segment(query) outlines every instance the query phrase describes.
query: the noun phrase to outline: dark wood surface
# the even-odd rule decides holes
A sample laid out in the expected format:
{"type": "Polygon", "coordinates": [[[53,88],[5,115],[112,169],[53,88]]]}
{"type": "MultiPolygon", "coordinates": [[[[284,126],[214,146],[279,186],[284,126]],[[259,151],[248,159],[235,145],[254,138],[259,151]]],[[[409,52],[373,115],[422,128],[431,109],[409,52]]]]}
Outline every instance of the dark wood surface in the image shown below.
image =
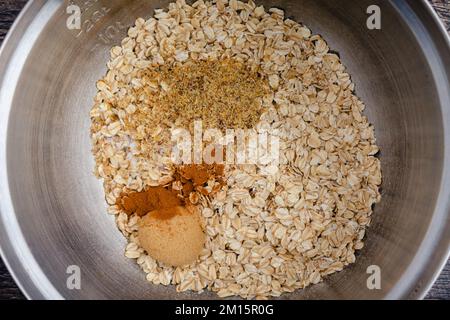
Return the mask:
{"type": "MultiPolygon", "coordinates": [[[[430,291],[427,296],[428,299],[441,299],[450,300],[450,260],[449,260],[441,274],[430,291]]],[[[450,0],[429,0],[433,5],[435,9],[440,17],[444,22],[448,31],[450,32],[450,0]]]]}
{"type": "MultiPolygon", "coordinates": [[[[14,20],[28,0],[0,0],[0,43],[2,42],[7,32],[14,20]]],[[[0,300],[11,299],[24,299],[24,297],[20,290],[16,285],[0,258],[0,300]]],[[[450,300],[450,260],[431,290],[430,291],[427,296],[428,299],[443,299],[450,300]]],[[[441,18],[446,22],[447,29],[450,31],[450,0],[430,0],[441,18]]]]}
{"type": "Polygon", "coordinates": [[[448,31],[450,32],[450,1],[448,0],[429,0],[433,5],[435,9],[440,17],[444,22],[446,26],[448,31]]]}

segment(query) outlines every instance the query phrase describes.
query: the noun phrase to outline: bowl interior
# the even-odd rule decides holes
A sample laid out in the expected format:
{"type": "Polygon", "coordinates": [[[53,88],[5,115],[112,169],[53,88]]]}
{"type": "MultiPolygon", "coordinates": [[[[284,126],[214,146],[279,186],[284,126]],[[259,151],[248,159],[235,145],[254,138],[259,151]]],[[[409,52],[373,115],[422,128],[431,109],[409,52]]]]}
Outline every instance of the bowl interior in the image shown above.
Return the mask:
{"type": "MultiPolygon", "coordinates": [[[[41,30],[30,48],[17,82],[9,116],[7,140],[7,164],[10,194],[16,217],[29,248],[38,264],[56,290],[65,298],[169,298],[216,298],[214,294],[206,292],[201,294],[177,293],[173,287],[153,286],[145,281],[145,276],[135,262],[124,257],[125,240],[115,226],[113,217],[107,214],[101,182],[92,175],[94,165],[89,135],[89,113],[96,90],[95,82],[105,74],[110,47],[119,43],[138,16],[151,17],[153,9],[167,5],[168,1],[117,0],[93,2],[83,8],[83,30],[67,30],[65,7],[62,1],[36,1],[33,6],[41,10],[41,30]],[[69,290],[66,285],[68,265],[80,265],[82,285],[81,290],[69,290]]],[[[311,28],[313,32],[323,35],[330,47],[338,53],[356,85],[356,93],[366,104],[366,114],[375,127],[383,173],[382,201],[375,206],[372,225],[367,232],[366,245],[358,254],[356,263],[329,278],[320,284],[282,297],[287,299],[308,298],[384,298],[398,284],[417,252],[431,223],[440,190],[444,157],[444,132],[438,86],[420,40],[405,17],[415,11],[406,4],[402,8],[396,1],[382,2],[382,30],[368,30],[366,9],[373,1],[282,0],[278,1],[257,1],[267,8],[274,5],[285,10],[287,15],[311,28]],[[382,290],[368,290],[366,268],[376,264],[382,269],[382,290]]]]}

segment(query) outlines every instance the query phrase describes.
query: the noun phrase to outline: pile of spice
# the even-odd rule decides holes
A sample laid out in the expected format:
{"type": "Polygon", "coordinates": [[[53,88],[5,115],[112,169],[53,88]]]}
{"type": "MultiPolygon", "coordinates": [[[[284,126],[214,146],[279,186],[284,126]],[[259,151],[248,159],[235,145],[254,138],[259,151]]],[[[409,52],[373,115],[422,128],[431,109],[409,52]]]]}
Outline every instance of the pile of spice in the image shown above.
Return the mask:
{"type": "Polygon", "coordinates": [[[200,195],[208,196],[213,195],[218,192],[225,183],[223,176],[224,174],[224,165],[220,164],[214,164],[210,165],[204,164],[198,165],[192,164],[177,167],[174,174],[174,181],[172,185],[172,190],[176,190],[185,199],[189,199],[190,204],[197,204],[200,195]]]}
{"type": "Polygon", "coordinates": [[[168,186],[164,187],[163,186],[151,187],[141,192],[133,192],[123,193],[117,200],[117,205],[125,212],[129,215],[135,214],[141,217],[152,211],[160,210],[158,214],[162,219],[168,219],[174,212],[170,210],[165,210],[180,206],[195,205],[201,195],[207,196],[212,195],[218,191],[225,183],[223,178],[224,172],[224,166],[217,164],[208,165],[204,164],[199,165],[194,164],[175,167],[172,183],[168,186]]]}
{"type": "MultiPolygon", "coordinates": [[[[144,138],[146,134],[142,134],[142,130],[158,127],[171,127],[192,128],[194,120],[202,120],[203,128],[215,128],[223,130],[234,128],[253,128],[259,120],[262,113],[262,99],[269,92],[267,82],[257,71],[234,59],[219,60],[195,61],[179,65],[167,65],[156,68],[142,70],[137,78],[139,85],[133,90],[133,94],[122,99],[116,104],[126,106],[130,104],[137,107],[131,107],[133,112],[124,119],[127,127],[137,133],[138,138],[144,138]]],[[[146,131],[147,135],[152,133],[146,131]]]]}
{"type": "Polygon", "coordinates": [[[176,193],[163,187],[157,186],[159,187],[151,187],[147,190],[142,192],[132,192],[124,194],[117,200],[117,205],[125,212],[129,215],[135,214],[141,217],[154,210],[168,209],[182,205],[182,200],[177,197],[176,193]]]}

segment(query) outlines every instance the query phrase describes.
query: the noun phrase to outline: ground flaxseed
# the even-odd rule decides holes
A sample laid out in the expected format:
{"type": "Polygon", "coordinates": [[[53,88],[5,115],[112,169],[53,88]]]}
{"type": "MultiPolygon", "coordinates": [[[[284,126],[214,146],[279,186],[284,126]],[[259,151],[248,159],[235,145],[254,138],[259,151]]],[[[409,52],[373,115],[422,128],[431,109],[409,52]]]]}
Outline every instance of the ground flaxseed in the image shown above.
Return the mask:
{"type": "MultiPolygon", "coordinates": [[[[154,80],[158,80],[159,89],[152,93],[152,109],[140,109],[151,113],[151,120],[156,124],[165,123],[185,128],[192,128],[194,120],[202,120],[204,128],[216,128],[224,130],[234,128],[253,128],[260,118],[262,111],[261,100],[268,91],[268,83],[256,70],[252,70],[241,62],[233,59],[220,60],[194,61],[182,65],[170,66],[164,66],[158,69],[147,69],[141,73],[141,79],[151,87],[157,86],[154,80]]],[[[149,93],[149,88],[145,86],[135,91],[137,97],[149,93]]]]}

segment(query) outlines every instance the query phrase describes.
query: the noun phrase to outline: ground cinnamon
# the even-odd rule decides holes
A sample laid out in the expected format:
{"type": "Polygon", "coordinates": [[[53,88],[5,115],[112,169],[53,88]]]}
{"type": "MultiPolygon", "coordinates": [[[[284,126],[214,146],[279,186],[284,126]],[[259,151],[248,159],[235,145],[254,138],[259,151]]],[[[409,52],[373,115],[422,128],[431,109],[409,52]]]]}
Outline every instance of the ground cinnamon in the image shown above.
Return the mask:
{"type": "MultiPolygon", "coordinates": [[[[209,180],[213,180],[217,182],[219,188],[224,185],[223,174],[224,176],[224,165],[215,164],[209,165],[204,164],[200,165],[191,164],[177,167],[175,171],[174,178],[175,182],[179,181],[182,185],[182,190],[181,190],[183,198],[188,199],[191,193],[196,191],[201,193],[204,195],[209,195],[210,193],[205,189],[205,185],[209,180]]],[[[213,190],[213,192],[218,190],[213,190]]]]}
{"type": "Polygon", "coordinates": [[[123,194],[117,201],[118,206],[129,215],[136,213],[139,216],[143,216],[149,212],[162,209],[167,209],[182,205],[182,199],[180,199],[174,191],[161,187],[152,187],[143,192],[131,192],[127,194],[123,194]]]}
{"type": "Polygon", "coordinates": [[[176,167],[173,175],[174,181],[170,186],[162,187],[163,186],[151,187],[142,192],[131,192],[122,194],[116,202],[120,209],[129,215],[136,214],[141,217],[151,212],[160,219],[168,219],[176,214],[177,210],[172,210],[176,207],[183,206],[187,203],[192,202],[191,193],[198,192],[204,195],[209,195],[217,191],[224,185],[223,175],[224,173],[224,166],[215,164],[209,165],[197,165],[193,164],[176,167]],[[212,191],[208,191],[205,187],[209,180],[217,182],[216,186],[212,191]],[[181,189],[172,187],[177,184],[181,184],[181,189]]]}

